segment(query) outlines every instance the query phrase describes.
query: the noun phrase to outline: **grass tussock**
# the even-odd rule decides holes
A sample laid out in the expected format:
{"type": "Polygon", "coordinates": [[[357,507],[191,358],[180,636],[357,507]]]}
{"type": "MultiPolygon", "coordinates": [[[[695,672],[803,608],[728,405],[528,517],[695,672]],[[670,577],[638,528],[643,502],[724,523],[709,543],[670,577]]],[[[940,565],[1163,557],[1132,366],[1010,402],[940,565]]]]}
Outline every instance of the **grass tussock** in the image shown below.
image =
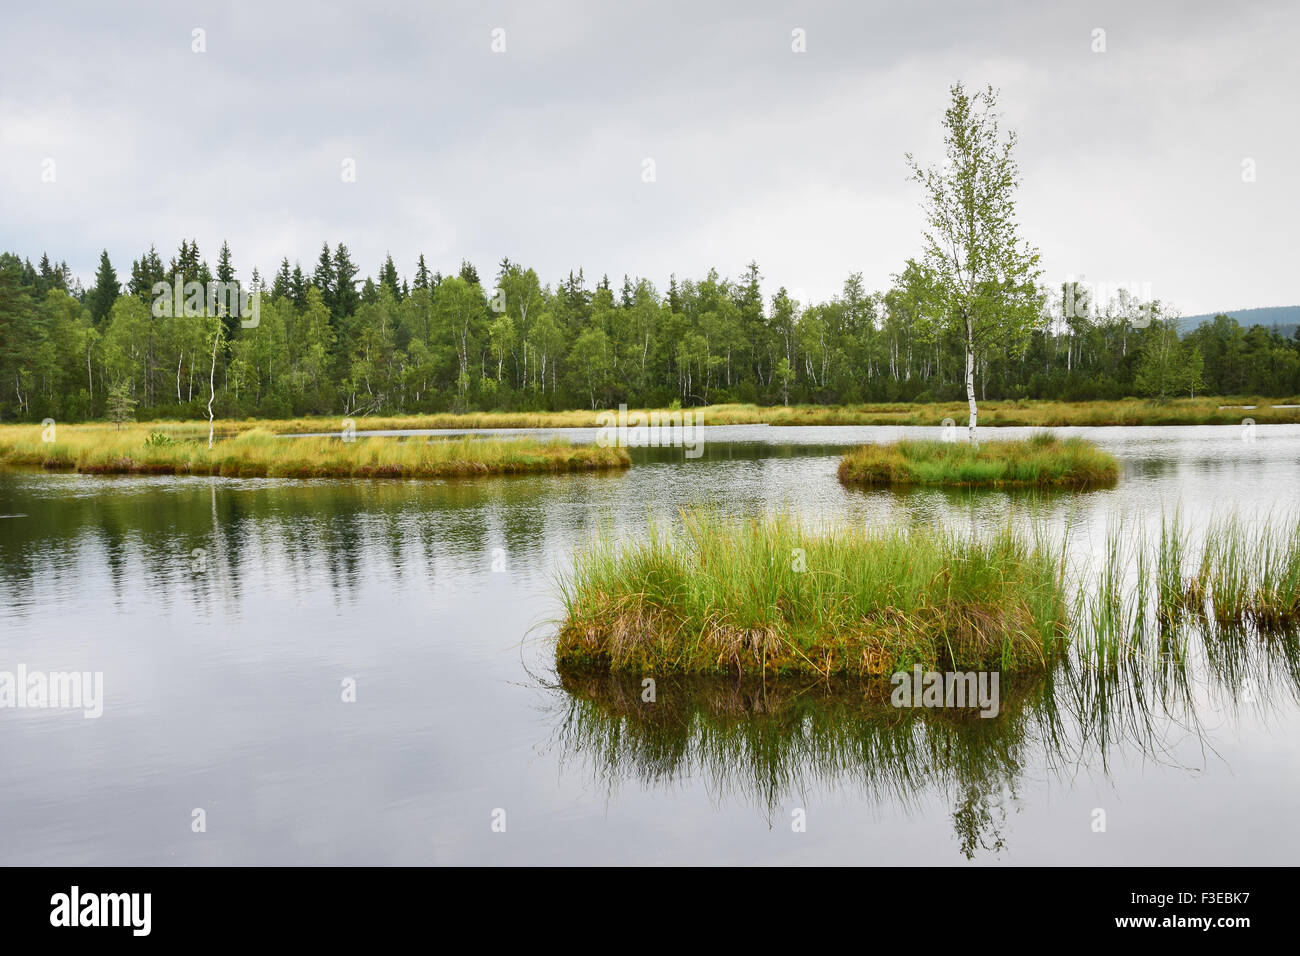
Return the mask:
{"type": "Polygon", "coordinates": [[[1009,529],[981,537],[934,530],[844,528],[826,532],[809,532],[788,516],[732,521],[699,511],[686,513],[678,533],[653,526],[644,541],[621,547],[604,540],[578,556],[572,576],[561,585],[567,614],[558,636],[557,661],[567,664],[594,664],[617,672],[885,674],[913,667],[967,670],[1040,668],[1054,654],[1066,628],[1061,555],[1009,529]]]}
{"type": "Polygon", "coordinates": [[[669,533],[653,524],[643,539],[621,545],[602,539],[580,554],[561,588],[566,613],[557,637],[557,666],[643,674],[790,674],[882,676],[910,669],[1034,671],[1067,657],[1089,675],[1079,691],[1104,697],[1118,686],[1107,675],[1131,675],[1130,692],[1148,682],[1169,701],[1186,697],[1188,668],[1196,646],[1225,684],[1235,686],[1260,646],[1278,650],[1300,687],[1300,513],[1275,514],[1259,524],[1221,517],[1193,537],[1176,513],[1163,516],[1157,534],[1123,519],[1108,528],[1100,553],[1078,565],[1065,559],[1069,537],[1053,538],[1038,524],[1027,532],[848,527],[811,533],[786,516],[733,522],[699,511],[684,514],[680,530],[669,533]]]}
{"type": "Polygon", "coordinates": [[[843,457],[838,472],[841,482],[850,485],[877,486],[920,485],[1062,488],[1085,488],[1112,485],[1118,478],[1118,465],[1114,457],[1081,438],[1060,439],[1046,432],[1021,441],[988,441],[977,445],[961,442],[910,440],[857,447],[843,457]]]}
{"type": "Polygon", "coordinates": [[[220,439],[209,450],[206,429],[191,425],[156,426],[136,425],[118,429],[108,425],[60,426],[52,443],[43,440],[40,426],[0,426],[0,463],[102,474],[165,474],[308,478],[319,477],[423,478],[558,472],[627,467],[631,460],[625,449],[572,445],[563,440],[543,442],[532,439],[432,439],[360,438],[347,443],[338,438],[285,438],[260,429],[244,430],[220,439]]]}

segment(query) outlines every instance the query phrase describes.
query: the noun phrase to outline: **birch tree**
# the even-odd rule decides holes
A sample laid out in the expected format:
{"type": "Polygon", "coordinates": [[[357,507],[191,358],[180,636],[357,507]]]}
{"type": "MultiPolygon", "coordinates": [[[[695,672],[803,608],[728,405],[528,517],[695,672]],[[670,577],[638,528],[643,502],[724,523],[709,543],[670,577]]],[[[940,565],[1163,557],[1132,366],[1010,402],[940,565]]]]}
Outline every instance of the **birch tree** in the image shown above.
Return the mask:
{"type": "Polygon", "coordinates": [[[1019,170],[1012,153],[1017,141],[1014,131],[1002,136],[996,114],[997,94],[991,86],[971,96],[960,83],[951,88],[951,102],[943,117],[945,161],[941,167],[922,168],[910,153],[906,155],[913,179],[922,185],[925,216],[924,261],[934,275],[939,317],[964,343],[970,441],[976,442],[977,408],[974,383],[976,370],[991,350],[1022,353],[1043,318],[1043,296],[1037,284],[1041,274],[1038,251],[1020,239],[1016,213],[1016,191],[1020,183],[1019,170]]]}

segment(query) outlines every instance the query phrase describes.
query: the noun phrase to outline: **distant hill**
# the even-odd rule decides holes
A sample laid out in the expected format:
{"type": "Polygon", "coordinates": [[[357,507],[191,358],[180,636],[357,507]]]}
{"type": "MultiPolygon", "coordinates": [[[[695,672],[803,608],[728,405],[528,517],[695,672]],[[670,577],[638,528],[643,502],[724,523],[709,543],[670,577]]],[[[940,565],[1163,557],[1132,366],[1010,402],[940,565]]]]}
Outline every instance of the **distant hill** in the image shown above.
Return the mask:
{"type": "Polygon", "coordinates": [[[1180,331],[1185,333],[1194,329],[1204,321],[1211,321],[1215,315],[1224,314],[1234,318],[1246,329],[1254,325],[1260,325],[1270,329],[1276,325],[1283,336],[1291,337],[1300,323],[1300,305],[1243,309],[1228,309],[1213,313],[1185,316],[1180,319],[1180,331]]]}

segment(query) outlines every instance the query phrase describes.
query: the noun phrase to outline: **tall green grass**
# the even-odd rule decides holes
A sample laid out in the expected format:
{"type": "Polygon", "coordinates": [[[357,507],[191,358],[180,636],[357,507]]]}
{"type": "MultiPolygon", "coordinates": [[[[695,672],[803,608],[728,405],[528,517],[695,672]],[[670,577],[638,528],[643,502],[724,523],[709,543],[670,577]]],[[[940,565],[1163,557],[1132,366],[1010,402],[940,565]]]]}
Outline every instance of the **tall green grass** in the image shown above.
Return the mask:
{"type": "Polygon", "coordinates": [[[1247,527],[1236,514],[1216,521],[1207,531],[1194,576],[1188,579],[1184,589],[1184,606],[1199,616],[1211,618],[1218,629],[1238,629],[1247,625],[1261,632],[1285,630],[1300,625],[1300,517],[1272,515],[1258,525],[1247,527]]]}
{"type": "Polygon", "coordinates": [[[686,513],[678,531],[653,525],[644,540],[622,546],[606,539],[579,555],[571,578],[561,582],[567,616],[558,635],[557,658],[567,662],[595,662],[614,670],[751,673],[782,672],[889,674],[915,665],[964,670],[1038,668],[1055,653],[1066,623],[1062,557],[1042,543],[1008,528],[987,535],[963,534],[928,528],[807,530],[787,515],[731,521],[701,510],[686,513]]]}
{"type": "Polygon", "coordinates": [[[1185,668],[1192,636],[1199,635],[1211,656],[1227,642],[1276,636],[1293,637],[1300,628],[1300,515],[1271,515],[1262,522],[1246,524],[1237,513],[1215,518],[1194,542],[1177,512],[1162,515],[1159,533],[1152,540],[1142,523],[1117,522],[1108,529],[1100,563],[1077,575],[1073,633],[1079,657],[1088,664],[1105,668],[1127,667],[1133,662],[1159,661],[1169,673],[1185,668]]]}
{"type": "Polygon", "coordinates": [[[1049,433],[1041,433],[1022,441],[989,441],[974,445],[963,442],[905,440],[887,444],[861,446],[845,454],[837,473],[844,484],[873,486],[922,485],[1061,488],[1083,488],[1110,485],[1118,479],[1118,465],[1114,457],[1080,438],[1059,439],[1049,433]]]}
{"type": "Polygon", "coordinates": [[[628,467],[631,458],[624,448],[573,445],[562,439],[545,442],[527,438],[494,439],[472,438],[441,439],[368,437],[345,443],[339,438],[286,438],[257,428],[220,439],[209,450],[206,433],[189,426],[164,427],[136,425],[121,429],[93,426],[58,426],[54,442],[43,442],[39,426],[12,426],[0,431],[0,462],[103,474],[157,473],[257,477],[365,477],[424,478],[567,471],[628,467]]]}
{"type": "Polygon", "coordinates": [[[1194,542],[1178,514],[1164,515],[1155,535],[1140,522],[1114,521],[1095,560],[1067,561],[1067,534],[1050,544],[1043,528],[962,533],[926,527],[870,529],[854,526],[812,532],[786,516],[727,521],[707,511],[690,511],[675,531],[653,524],[643,539],[622,544],[603,537],[577,557],[572,573],[560,583],[565,610],[556,648],[558,662],[622,671],[710,673],[796,672],[886,675],[920,664],[928,669],[1030,669],[1049,663],[1068,640],[1074,663],[1099,676],[1078,686],[1101,697],[1152,678],[1167,697],[1185,696],[1193,636],[1201,635],[1205,653],[1228,669],[1245,642],[1261,639],[1293,643],[1300,630],[1300,516],[1274,517],[1257,528],[1234,516],[1214,521],[1194,542]]]}

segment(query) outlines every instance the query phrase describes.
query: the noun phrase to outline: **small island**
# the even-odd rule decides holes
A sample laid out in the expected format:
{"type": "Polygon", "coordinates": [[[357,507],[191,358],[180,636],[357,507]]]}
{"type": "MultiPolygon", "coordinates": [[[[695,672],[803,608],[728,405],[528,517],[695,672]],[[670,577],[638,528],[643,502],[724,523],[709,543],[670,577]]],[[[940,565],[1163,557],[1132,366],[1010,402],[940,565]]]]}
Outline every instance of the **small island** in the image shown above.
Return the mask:
{"type": "Polygon", "coordinates": [[[783,673],[887,675],[919,665],[926,669],[1036,671],[1048,666],[1063,644],[1068,626],[1061,553],[1008,528],[986,534],[961,534],[930,528],[840,526],[815,532],[786,515],[735,520],[696,510],[683,515],[680,531],[652,528],[646,536],[620,545],[603,538],[578,555],[572,575],[561,584],[566,615],[557,637],[556,664],[645,673],[783,673]]]}
{"type": "Polygon", "coordinates": [[[1047,431],[1023,440],[989,441],[977,444],[928,440],[902,440],[894,443],[859,446],[846,454],[839,465],[838,476],[844,485],[878,487],[919,485],[965,487],[1020,487],[1084,489],[1114,485],[1119,475],[1116,458],[1091,443],[1076,437],[1061,439],[1047,431]]]}
{"type": "Polygon", "coordinates": [[[0,463],[97,474],[157,474],[303,478],[444,478],[533,473],[553,473],[626,468],[632,462],[625,448],[574,444],[562,439],[544,441],[528,438],[431,438],[361,437],[346,441],[340,436],[284,437],[260,428],[244,429],[209,446],[206,425],[201,432],[193,427],[83,425],[59,426],[49,441],[39,426],[0,426],[0,463]]]}

